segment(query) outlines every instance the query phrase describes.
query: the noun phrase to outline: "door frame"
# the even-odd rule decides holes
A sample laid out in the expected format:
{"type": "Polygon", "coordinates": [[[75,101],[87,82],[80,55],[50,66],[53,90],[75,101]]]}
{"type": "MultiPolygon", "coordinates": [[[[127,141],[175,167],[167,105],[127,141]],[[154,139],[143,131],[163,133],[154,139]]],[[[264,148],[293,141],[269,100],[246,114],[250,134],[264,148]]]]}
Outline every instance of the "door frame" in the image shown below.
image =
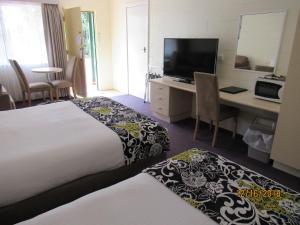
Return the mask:
{"type": "MultiPolygon", "coordinates": [[[[97,88],[98,92],[100,89],[99,68],[99,57],[98,59],[99,54],[97,45],[98,41],[97,33],[96,28],[97,30],[96,21],[96,12],[91,10],[81,10],[81,14],[82,12],[93,13],[93,20],[94,32],[93,37],[94,35],[94,41],[95,47],[94,45],[95,49],[93,50],[95,50],[96,68],[95,68],[97,75],[96,73],[97,77],[96,79],[97,84],[97,88]]],[[[83,36],[82,38],[84,38],[83,36]]]]}
{"type": "MultiPolygon", "coordinates": [[[[126,49],[127,67],[127,94],[129,94],[129,53],[128,44],[129,46],[128,37],[128,9],[133,7],[145,5],[147,6],[148,19],[147,28],[148,33],[147,36],[148,36],[147,41],[147,72],[149,72],[149,50],[150,44],[149,46],[150,34],[150,0],[138,0],[133,2],[127,3],[125,4],[126,22],[126,49]]],[[[145,75],[146,77],[146,74],[145,75]]]]}

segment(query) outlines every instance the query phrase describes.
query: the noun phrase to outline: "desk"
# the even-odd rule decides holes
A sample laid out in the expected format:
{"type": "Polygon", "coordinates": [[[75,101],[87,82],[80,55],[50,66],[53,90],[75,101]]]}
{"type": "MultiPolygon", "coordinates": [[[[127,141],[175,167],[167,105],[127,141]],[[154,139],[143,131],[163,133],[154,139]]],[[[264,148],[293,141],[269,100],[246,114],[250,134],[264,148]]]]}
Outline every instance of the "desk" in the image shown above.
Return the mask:
{"type": "MultiPolygon", "coordinates": [[[[174,122],[188,117],[191,115],[192,101],[193,96],[192,95],[196,93],[195,85],[183,83],[175,81],[171,78],[161,78],[157,79],[150,80],[151,88],[151,105],[152,109],[157,116],[164,120],[170,122],[174,122]]],[[[236,94],[232,94],[220,92],[220,99],[223,104],[236,105],[247,107],[272,113],[279,114],[280,110],[280,104],[272,102],[261,100],[255,98],[253,93],[249,91],[236,94]]]]}

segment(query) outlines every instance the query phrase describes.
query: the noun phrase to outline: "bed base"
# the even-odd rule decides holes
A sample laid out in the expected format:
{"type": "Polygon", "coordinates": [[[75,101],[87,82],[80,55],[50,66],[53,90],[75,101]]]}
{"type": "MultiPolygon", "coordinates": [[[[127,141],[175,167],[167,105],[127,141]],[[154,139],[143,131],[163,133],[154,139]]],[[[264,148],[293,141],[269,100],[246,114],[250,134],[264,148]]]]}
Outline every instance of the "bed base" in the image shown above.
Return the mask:
{"type": "Polygon", "coordinates": [[[8,206],[0,207],[0,225],[11,225],[31,218],[50,210],[73,201],[85,195],[107,187],[134,176],[141,172],[144,169],[156,163],[166,159],[166,152],[158,156],[139,161],[129,166],[124,166],[117,169],[86,176],[42,193],[32,197],[13,204],[8,206]]]}

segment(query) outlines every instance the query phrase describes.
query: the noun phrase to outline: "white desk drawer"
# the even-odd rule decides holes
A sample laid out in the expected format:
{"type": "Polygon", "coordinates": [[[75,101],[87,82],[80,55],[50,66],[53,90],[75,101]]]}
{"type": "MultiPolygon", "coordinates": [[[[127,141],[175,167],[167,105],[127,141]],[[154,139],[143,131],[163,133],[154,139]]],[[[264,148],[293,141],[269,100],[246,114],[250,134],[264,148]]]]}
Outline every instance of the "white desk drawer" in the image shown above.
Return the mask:
{"type": "Polygon", "coordinates": [[[169,106],[169,98],[168,98],[164,96],[151,95],[151,104],[163,107],[165,107],[165,108],[169,106]]]}
{"type": "Polygon", "coordinates": [[[163,85],[162,85],[155,83],[151,83],[151,97],[153,96],[160,97],[169,98],[170,88],[170,87],[163,85]]]}
{"type": "Polygon", "coordinates": [[[168,107],[158,106],[160,105],[153,105],[152,103],[152,110],[157,113],[167,116],[169,116],[169,111],[168,107]]]}
{"type": "Polygon", "coordinates": [[[153,99],[151,102],[152,110],[158,113],[168,116],[170,114],[169,111],[169,102],[164,100],[157,100],[153,101],[153,99]]]}
{"type": "Polygon", "coordinates": [[[151,92],[150,90],[151,98],[151,106],[153,111],[160,114],[168,116],[169,114],[169,98],[170,88],[166,86],[158,84],[152,83],[151,84],[151,92]]]}
{"type": "Polygon", "coordinates": [[[155,112],[168,116],[169,114],[169,99],[164,96],[158,96],[155,94],[153,95],[151,95],[151,102],[152,110],[155,112]]]}

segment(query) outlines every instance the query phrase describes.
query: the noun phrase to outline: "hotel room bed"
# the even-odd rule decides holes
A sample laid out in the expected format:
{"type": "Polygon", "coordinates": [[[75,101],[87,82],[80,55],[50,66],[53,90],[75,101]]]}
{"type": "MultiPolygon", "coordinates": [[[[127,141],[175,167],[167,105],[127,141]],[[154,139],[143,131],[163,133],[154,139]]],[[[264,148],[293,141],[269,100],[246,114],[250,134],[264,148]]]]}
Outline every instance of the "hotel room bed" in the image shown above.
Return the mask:
{"type": "Polygon", "coordinates": [[[80,225],[111,225],[135,225],[139,224],[148,225],[181,225],[185,224],[192,225],[239,224],[262,224],[293,225],[300,224],[300,194],[255,172],[212,153],[196,149],[192,149],[188,151],[146,169],[143,173],[120,183],[85,196],[73,202],[21,223],[18,225],[61,225],[65,224],[80,225]]]}
{"type": "Polygon", "coordinates": [[[136,174],[146,167],[164,158],[164,153],[169,149],[169,140],[167,130],[151,119],[138,113],[131,109],[110,99],[102,97],[78,99],[72,101],[56,103],[0,113],[0,185],[0,224],[13,217],[27,218],[73,200],[83,195],[118,182],[136,174]]]}

